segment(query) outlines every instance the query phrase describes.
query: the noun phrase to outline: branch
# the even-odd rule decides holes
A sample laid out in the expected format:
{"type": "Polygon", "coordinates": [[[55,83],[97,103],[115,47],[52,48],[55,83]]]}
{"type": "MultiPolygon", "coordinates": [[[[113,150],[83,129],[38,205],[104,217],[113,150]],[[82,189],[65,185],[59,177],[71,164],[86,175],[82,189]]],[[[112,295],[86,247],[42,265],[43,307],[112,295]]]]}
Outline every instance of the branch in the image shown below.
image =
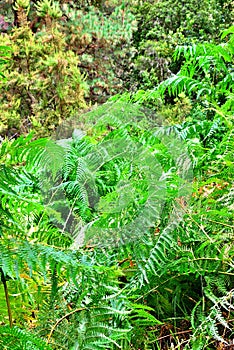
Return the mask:
{"type": "Polygon", "coordinates": [[[51,337],[55,329],[58,325],[61,322],[66,318],[77,312],[79,312],[87,309],[83,307],[84,308],[79,308],[74,310],[60,318],[54,325],[51,330],[48,336],[47,344],[49,344],[50,340],[51,337]]]}

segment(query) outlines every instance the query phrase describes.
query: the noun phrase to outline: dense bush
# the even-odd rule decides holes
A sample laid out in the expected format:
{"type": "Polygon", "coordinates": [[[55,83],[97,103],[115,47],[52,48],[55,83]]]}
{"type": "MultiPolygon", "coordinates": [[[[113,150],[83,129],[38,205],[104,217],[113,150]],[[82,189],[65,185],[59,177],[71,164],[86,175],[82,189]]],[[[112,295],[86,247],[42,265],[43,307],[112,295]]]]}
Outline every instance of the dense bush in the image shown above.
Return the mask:
{"type": "MultiPolygon", "coordinates": [[[[231,331],[233,327],[233,263],[233,222],[233,132],[232,128],[215,129],[211,132],[201,129],[199,123],[187,128],[182,124],[172,127],[159,128],[160,134],[151,135],[159,129],[144,130],[150,121],[142,119],[141,107],[119,102],[102,106],[85,116],[87,136],[76,130],[71,139],[61,141],[62,148],[44,139],[31,142],[30,137],[3,143],[1,149],[2,165],[1,188],[1,255],[2,281],[7,275],[9,287],[20,297],[23,292],[30,300],[30,304],[24,300],[25,309],[19,311],[14,298],[13,318],[21,326],[34,321],[39,338],[34,339],[36,349],[43,348],[42,342],[45,338],[53,349],[69,348],[143,349],[151,348],[170,349],[172,342],[183,349],[214,349],[231,341],[231,331]],[[190,199],[182,189],[184,182],[177,166],[181,166],[182,148],[170,148],[169,136],[174,132],[183,137],[190,152],[196,177],[193,181],[193,194],[190,199]],[[159,202],[162,196],[167,198],[159,215],[153,211],[155,202],[148,201],[151,197],[159,202]],[[77,222],[75,227],[70,224],[71,212],[77,222]],[[132,116],[137,118],[130,123],[124,123],[132,116]],[[140,213],[141,217],[140,226],[135,219],[140,213]],[[77,238],[85,231],[84,241],[77,238]],[[205,144],[202,133],[207,132],[205,144]],[[52,173],[52,186],[48,187],[52,173]],[[34,314],[34,318],[30,317],[30,309],[34,314]],[[18,320],[16,313],[23,315],[18,320]],[[57,180],[55,174],[60,168],[57,180]],[[113,148],[113,143],[121,148],[113,148]],[[156,169],[153,164],[157,158],[156,169]],[[132,159],[127,151],[128,146],[132,159]]],[[[4,336],[0,341],[0,346],[17,350],[18,338],[24,346],[31,341],[30,335],[20,333],[19,329],[2,327],[1,331],[4,336]]],[[[184,172],[189,165],[185,157],[184,172]]],[[[185,182],[190,180],[186,175],[185,182]]]]}
{"type": "MultiPolygon", "coordinates": [[[[200,1],[192,0],[184,2],[180,1],[165,0],[163,1],[146,1],[136,9],[136,17],[138,21],[138,30],[134,36],[134,44],[138,51],[135,57],[133,72],[138,88],[153,88],[159,82],[163,81],[172,71],[176,74],[180,66],[178,62],[176,65],[172,62],[172,56],[177,45],[182,45],[200,41],[214,41],[218,39],[221,31],[229,26],[232,22],[233,1],[207,1],[209,0],[200,1]]],[[[133,88],[137,88],[134,84],[133,88]]]]}
{"type": "MultiPolygon", "coordinates": [[[[219,350],[233,347],[234,311],[233,220],[234,172],[233,153],[234,145],[233,61],[234,27],[229,27],[218,40],[213,27],[208,30],[207,17],[201,12],[199,26],[205,24],[203,33],[192,23],[173,17],[168,1],[146,3],[132,2],[132,10],[143,11],[144,6],[156,6],[159,11],[160,28],[172,38],[170,51],[163,35],[156,40],[154,28],[148,42],[135,38],[137,48],[143,45],[146,50],[159,43],[169,58],[174,51],[176,74],[172,74],[154,89],[114,96],[111,101],[85,113],[80,113],[87,100],[100,101],[117,90],[115,83],[109,85],[109,80],[120,78],[126,83],[131,68],[128,63],[136,48],[132,47],[128,56],[116,50],[128,46],[135,24],[132,14],[116,1],[94,1],[99,8],[90,7],[92,1],[64,2],[58,3],[45,0],[29,5],[28,0],[18,0],[15,6],[19,28],[4,30],[0,52],[0,105],[2,134],[27,133],[31,127],[39,133],[50,134],[62,119],[67,119],[56,131],[57,142],[44,138],[34,139],[33,135],[1,139],[0,150],[0,350],[86,349],[159,350],[219,350]],[[171,35],[163,21],[169,10],[169,30],[175,30],[172,22],[186,26],[186,30],[171,35]],[[119,56],[124,60],[114,68],[110,67],[119,56]],[[205,36],[205,42],[198,42],[196,37],[199,33],[205,36]],[[107,65],[103,55],[114,53],[107,65]],[[32,25],[32,17],[35,13],[39,27],[32,25]],[[108,85],[104,94],[101,82],[108,85]],[[185,44],[174,49],[178,42],[185,44]]],[[[167,76],[168,68],[162,61],[151,75],[146,72],[144,84],[149,87],[167,76]],[[157,77],[159,67],[163,75],[157,77]]],[[[206,7],[219,23],[221,7],[213,2],[196,3],[191,0],[190,5],[206,7]]],[[[136,73],[134,87],[142,83],[136,73]]],[[[185,5],[184,9],[188,14],[192,8],[185,5]]],[[[143,15],[152,19],[153,12],[143,15]]]]}
{"type": "Polygon", "coordinates": [[[122,62],[128,58],[128,51],[131,51],[130,43],[133,33],[136,28],[136,23],[135,18],[128,8],[121,4],[113,9],[108,8],[103,12],[93,7],[89,7],[87,11],[74,9],[64,6],[64,12],[68,19],[62,23],[62,30],[66,36],[67,47],[78,55],[80,60],[79,66],[81,71],[86,78],[89,88],[86,98],[88,101],[102,103],[106,101],[108,97],[120,92],[125,88],[123,79],[125,67],[122,62]]]}
{"type": "Polygon", "coordinates": [[[27,11],[28,3],[23,6],[18,5],[17,9],[18,13],[19,28],[15,28],[9,34],[2,37],[3,43],[11,48],[12,54],[8,64],[5,68],[5,73],[7,80],[1,82],[1,133],[8,133],[9,136],[19,132],[26,134],[31,127],[45,135],[48,130],[54,129],[61,119],[73,113],[78,109],[85,106],[84,97],[85,86],[78,65],[78,59],[71,50],[67,50],[64,35],[58,31],[56,20],[56,15],[61,15],[58,11],[47,17],[47,27],[39,33],[34,34],[29,27],[27,20],[27,11]]]}
{"type": "Polygon", "coordinates": [[[86,102],[106,101],[107,97],[122,89],[123,82],[118,77],[121,73],[117,74],[118,67],[112,68],[114,62],[124,54],[118,49],[131,39],[132,34],[135,24],[133,15],[121,6],[117,7],[106,17],[98,10],[92,7],[82,11],[65,4],[54,3],[44,0],[36,3],[34,12],[30,13],[30,2],[17,0],[14,6],[17,16],[17,26],[2,35],[2,40],[5,46],[11,47],[12,53],[11,59],[5,69],[6,81],[1,81],[1,122],[0,127],[1,133],[10,135],[20,133],[27,133],[31,128],[42,135],[51,133],[61,121],[73,115],[86,106],[86,102]],[[37,25],[29,18],[34,14],[37,20],[37,25]]]}

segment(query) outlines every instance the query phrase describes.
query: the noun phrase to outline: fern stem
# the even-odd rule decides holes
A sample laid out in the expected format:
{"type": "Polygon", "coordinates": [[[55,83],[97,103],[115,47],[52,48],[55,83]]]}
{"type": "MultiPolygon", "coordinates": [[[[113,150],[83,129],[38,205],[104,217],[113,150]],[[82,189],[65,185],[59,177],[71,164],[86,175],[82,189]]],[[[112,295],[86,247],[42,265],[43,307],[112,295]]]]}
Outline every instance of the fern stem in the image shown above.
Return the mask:
{"type": "Polygon", "coordinates": [[[55,301],[58,289],[58,279],[56,267],[57,267],[57,262],[53,268],[51,280],[51,287],[50,304],[51,308],[53,308],[55,301]]]}
{"type": "MultiPolygon", "coordinates": [[[[162,340],[169,337],[174,337],[180,335],[182,335],[186,333],[191,333],[192,331],[192,329],[188,329],[190,330],[186,330],[174,333],[173,332],[164,336],[162,336],[158,338],[157,337],[157,341],[162,340]]],[[[151,341],[154,342],[155,342],[155,340],[151,341]]],[[[165,326],[164,324],[163,327],[165,326]]]]}
{"type": "Polygon", "coordinates": [[[48,336],[47,343],[48,345],[50,341],[50,339],[55,329],[58,325],[61,322],[66,318],[77,312],[79,312],[84,310],[87,308],[81,307],[83,308],[79,308],[74,310],[60,318],[54,325],[51,330],[48,336]]]}
{"type": "Polygon", "coordinates": [[[234,228],[234,226],[229,224],[217,221],[216,221],[209,219],[206,218],[206,220],[213,223],[220,224],[220,225],[232,228],[234,228]]]}
{"type": "Polygon", "coordinates": [[[1,280],[3,284],[4,287],[5,299],[6,300],[8,315],[10,328],[11,327],[13,326],[12,315],[10,302],[8,290],[7,283],[7,281],[5,277],[4,273],[2,269],[0,269],[1,275],[1,280]]]}

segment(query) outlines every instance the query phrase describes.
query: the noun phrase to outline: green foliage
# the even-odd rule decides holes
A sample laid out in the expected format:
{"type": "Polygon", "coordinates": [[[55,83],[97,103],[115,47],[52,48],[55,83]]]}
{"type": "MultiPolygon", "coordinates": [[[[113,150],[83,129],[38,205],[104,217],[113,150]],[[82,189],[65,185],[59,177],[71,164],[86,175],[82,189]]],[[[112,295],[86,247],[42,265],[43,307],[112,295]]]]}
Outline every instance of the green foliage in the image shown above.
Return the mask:
{"type": "Polygon", "coordinates": [[[78,66],[78,61],[72,51],[67,51],[63,36],[55,29],[51,32],[45,31],[40,33],[40,35],[34,35],[28,27],[20,27],[10,34],[4,37],[4,43],[12,46],[12,59],[9,63],[5,73],[7,80],[1,83],[1,113],[2,117],[1,124],[1,133],[8,133],[12,134],[18,131],[27,132],[32,128],[38,132],[45,133],[47,128],[53,130],[58,123],[64,118],[73,113],[75,108],[85,107],[83,95],[84,95],[84,84],[78,66]]]}
{"type": "Polygon", "coordinates": [[[214,349],[223,344],[229,344],[232,338],[232,307],[229,302],[232,294],[233,274],[232,262],[233,230],[233,114],[233,27],[224,32],[222,38],[226,38],[226,42],[219,45],[208,44],[188,46],[184,49],[178,47],[177,53],[185,52],[185,61],[179,73],[161,84],[158,90],[140,91],[132,96],[129,94],[121,97],[122,101],[130,100],[141,105],[149,104],[155,101],[162,108],[158,110],[158,122],[163,114],[167,120],[174,122],[174,126],[165,126],[165,131],[173,128],[186,142],[193,161],[195,174],[193,198],[189,202],[185,201],[180,202],[185,214],[183,220],[177,228],[178,216],[171,216],[169,223],[171,230],[156,231],[158,239],[155,243],[149,235],[144,241],[144,245],[139,241],[133,255],[139,265],[139,272],[129,285],[131,290],[139,288],[140,299],[150,306],[156,306],[158,320],[164,319],[168,329],[158,348],[170,348],[173,329],[191,332],[190,321],[192,328],[192,335],[186,339],[186,333],[174,342],[188,349],[214,349]],[[187,99],[185,105],[191,105],[181,122],[178,117],[184,112],[180,105],[178,113],[173,116],[173,110],[177,109],[178,100],[187,99]],[[167,90],[176,100],[174,105],[163,106],[160,97],[164,98],[167,90]],[[167,324],[174,316],[174,325],[167,324]],[[179,324],[182,317],[185,321],[185,326],[179,324]],[[228,41],[226,35],[230,35],[228,41]],[[183,76],[181,72],[186,72],[183,76]]]}
{"type": "Polygon", "coordinates": [[[146,2],[141,6],[139,8],[140,28],[143,28],[137,35],[141,35],[140,42],[144,38],[161,40],[165,34],[175,33],[177,31],[182,33],[187,39],[201,36],[200,39],[204,41],[208,38],[213,38],[219,35],[220,30],[224,29],[224,18],[228,21],[230,15],[228,7],[232,5],[231,1],[227,1],[223,4],[219,1],[208,1],[206,0],[199,3],[195,0],[191,0],[184,3],[177,1],[165,0],[167,1],[160,1],[146,2]]]}
{"type": "MultiPolygon", "coordinates": [[[[233,254],[234,136],[233,127],[233,27],[225,30],[221,38],[222,43],[195,43],[177,48],[174,57],[181,70],[163,82],[157,89],[114,97],[112,101],[76,118],[77,109],[84,105],[84,85],[77,57],[89,60],[95,50],[86,48],[97,42],[97,48],[117,47],[131,38],[134,22],[132,15],[121,6],[111,10],[112,3],[100,4],[100,10],[89,8],[90,2],[85,1],[72,8],[55,2],[41,1],[36,5],[42,28],[35,33],[30,29],[28,20],[34,11],[28,8],[28,2],[18,0],[15,5],[20,26],[3,36],[3,46],[12,47],[11,61],[3,57],[5,81],[1,81],[2,97],[0,106],[9,125],[10,115],[15,128],[22,122],[21,131],[28,131],[29,123],[40,121],[46,131],[49,125],[52,131],[61,118],[66,118],[67,122],[57,132],[59,141],[36,139],[31,135],[11,140],[2,140],[0,148],[0,228],[1,309],[6,309],[0,316],[0,349],[136,349],[219,349],[232,346],[233,332],[233,254]],[[5,305],[3,291],[6,299],[12,305],[13,327],[5,326],[11,309],[5,305]],[[67,13],[68,20],[62,24],[61,9],[67,13]],[[146,105],[158,108],[156,113],[144,109],[146,105]],[[114,23],[115,35],[110,25],[111,19],[114,23]],[[164,105],[164,99],[173,103],[164,105]]],[[[220,25],[219,2],[187,3],[184,9],[170,14],[169,1],[141,4],[137,10],[149,9],[151,5],[159,10],[158,19],[161,28],[175,39],[183,43],[200,34],[207,40],[214,31],[213,24],[209,28],[204,8],[209,9],[216,25],[220,25]],[[192,6],[203,8],[196,28],[192,19],[192,6]],[[184,26],[183,33],[169,34],[163,20],[168,13],[168,30],[175,30],[173,25],[184,26]]],[[[163,40],[156,23],[149,36],[153,47],[156,34],[163,40]]],[[[93,70],[91,65],[83,70],[91,72],[87,79],[91,85],[93,70]]],[[[151,77],[146,73],[145,81],[149,87],[151,77]]],[[[149,20],[157,13],[144,13],[149,20]]],[[[162,53],[169,47],[161,41],[162,53]]],[[[156,69],[152,78],[157,83],[156,69]]],[[[146,50],[150,49],[150,45],[143,43],[146,50]]],[[[228,7],[232,3],[221,3],[228,7]]]]}
{"type": "Polygon", "coordinates": [[[0,76],[1,78],[5,78],[5,77],[1,70],[3,70],[1,69],[5,67],[3,66],[7,63],[10,56],[11,52],[10,48],[6,46],[0,46],[0,76]]]}
{"type": "Polygon", "coordinates": [[[37,12],[38,16],[44,18],[48,17],[52,20],[63,17],[62,16],[62,12],[60,8],[59,2],[53,2],[50,0],[44,0],[36,4],[37,12]]]}
{"type": "Polygon", "coordinates": [[[30,13],[29,7],[30,3],[16,2],[14,8],[16,12],[18,27],[3,36],[3,45],[12,47],[12,58],[5,67],[6,81],[2,81],[0,86],[1,94],[1,111],[0,133],[10,135],[17,133],[26,133],[33,129],[39,135],[46,135],[52,133],[62,120],[77,114],[78,110],[86,107],[85,98],[94,102],[99,99],[104,100],[115,91],[121,89],[122,84],[116,73],[112,68],[114,60],[123,55],[119,49],[130,40],[136,26],[134,18],[130,11],[122,6],[118,6],[108,15],[92,7],[82,11],[65,4],[61,5],[57,2],[44,0],[38,2],[30,13]],[[32,16],[36,17],[36,24],[29,20],[32,16]]]}
{"type": "Polygon", "coordinates": [[[11,328],[7,326],[1,326],[0,329],[0,333],[1,337],[0,342],[0,349],[6,349],[4,350],[10,349],[14,350],[17,349],[24,350],[22,349],[28,350],[26,349],[39,350],[49,350],[52,348],[46,344],[46,342],[32,334],[16,327],[11,328]]]}
{"type": "MultiPolygon", "coordinates": [[[[117,225],[123,218],[131,221],[136,206],[144,207],[145,201],[143,195],[150,196],[139,177],[144,178],[144,163],[133,162],[131,177],[127,177],[130,158],[123,156],[118,159],[109,146],[121,139],[122,147],[126,148],[125,139],[131,148],[136,143],[156,154],[163,170],[168,172],[167,185],[167,201],[157,222],[149,229],[143,220],[141,228],[144,232],[134,241],[127,241],[118,247],[108,244],[107,249],[93,245],[83,246],[81,241],[78,250],[65,249],[66,241],[50,241],[50,234],[59,230],[48,226],[51,214],[41,216],[42,236],[37,226],[26,235],[27,227],[26,222],[33,222],[45,209],[41,202],[41,196],[36,179],[45,169],[44,157],[50,150],[55,154],[60,152],[43,140],[30,142],[30,138],[13,141],[14,148],[7,141],[2,144],[2,155],[8,169],[3,168],[1,180],[3,225],[8,218],[8,226],[4,225],[1,240],[1,267],[6,275],[18,279],[25,273],[31,278],[37,278],[42,289],[45,282],[51,286],[50,293],[43,296],[44,302],[38,318],[36,332],[42,338],[48,337],[47,342],[55,349],[98,348],[117,349],[146,348],[153,344],[162,348],[169,347],[172,341],[194,348],[199,342],[199,348],[204,349],[213,341],[227,342],[232,326],[232,309],[231,288],[233,281],[232,250],[232,219],[233,209],[232,200],[233,186],[231,181],[233,174],[231,134],[227,134],[216,149],[217,159],[212,152],[206,160],[206,179],[194,185],[198,187],[189,203],[177,190],[171,191],[171,185],[178,186],[178,176],[169,170],[175,165],[156,135],[152,138],[143,128],[149,121],[139,116],[140,109],[127,109],[127,104],[117,103],[93,111],[85,116],[87,131],[86,137],[76,131],[72,140],[62,143],[66,153],[62,166],[59,155],[55,163],[60,163],[57,168],[49,162],[47,169],[56,171],[63,166],[64,189],[71,207],[80,218],[89,223],[95,218],[102,221],[102,228],[110,228],[117,232],[117,225]],[[131,205],[122,203],[128,210],[114,210],[118,204],[118,182],[129,180],[132,188],[136,188],[139,194],[131,205]],[[86,200],[93,186],[97,188],[101,209],[86,200]],[[96,170],[94,159],[103,146],[107,154],[96,170]],[[123,124],[123,118],[132,114],[140,124],[123,124]],[[178,341],[176,332],[190,331],[194,332],[189,339],[182,336],[178,341]],[[90,169],[95,174],[96,184],[90,183],[90,169]],[[165,326],[165,340],[158,341],[165,326]],[[180,326],[181,318],[186,321],[184,327],[180,326]],[[92,124],[102,116],[101,123],[92,124]],[[106,212],[111,203],[113,210],[106,212]],[[181,217],[181,206],[185,216],[181,217]],[[30,216],[27,206],[30,202],[30,216]],[[126,115],[122,115],[123,105],[126,115]],[[133,177],[138,175],[138,183],[133,177]],[[88,185],[82,189],[84,182],[88,185]],[[89,209],[94,211],[87,215],[89,209]],[[7,204],[3,196],[8,198],[7,204]]],[[[194,128],[185,138],[188,142],[201,131],[194,128]]],[[[161,132],[168,135],[168,128],[164,128],[161,132]]],[[[26,341],[30,341],[30,336],[25,336],[26,341]]],[[[78,246],[75,240],[73,249],[78,246]]],[[[190,144],[192,153],[194,146],[190,144]]]]}
{"type": "MultiPolygon", "coordinates": [[[[161,136],[159,128],[152,129],[152,134],[146,131],[140,126],[148,123],[143,111],[136,107],[126,104],[116,103],[118,104],[107,104],[102,108],[87,114],[84,118],[88,129],[89,123],[96,124],[92,129],[92,137],[88,136],[83,138],[82,134],[78,134],[70,145],[71,149],[66,156],[63,174],[65,183],[63,187],[67,196],[71,202],[74,209],[89,226],[87,234],[93,245],[97,239],[97,244],[107,244],[106,240],[113,239],[117,241],[125,238],[121,236],[121,228],[125,231],[125,225],[130,230],[131,224],[139,222],[138,215],[144,210],[149,222],[144,224],[144,217],[141,218],[143,227],[155,224],[153,217],[158,217],[156,213],[161,210],[160,205],[156,210],[153,205],[154,201],[170,201],[174,196],[179,195],[179,187],[184,178],[177,177],[175,170],[178,165],[173,159],[174,153],[167,150],[168,145],[177,149],[176,139],[169,140],[166,135],[161,136]],[[125,109],[125,117],[129,113],[142,115],[140,120],[126,125],[121,114],[121,109],[125,109]],[[179,186],[171,190],[171,181],[179,186]],[[100,124],[96,121],[98,113],[101,119],[100,124]],[[101,237],[97,234],[100,228],[104,228],[100,231],[101,237]],[[112,230],[112,238],[108,236],[112,230]],[[163,180],[159,180],[163,173],[163,180]],[[168,142],[166,147],[163,142],[168,142]],[[156,196],[155,191],[159,191],[156,196]],[[106,228],[106,237],[104,232],[106,228]]],[[[131,232],[132,236],[136,238],[142,228],[135,227],[135,233],[131,232]]],[[[122,232],[126,237],[130,237],[130,232],[122,232]]],[[[178,152],[182,158],[183,147],[178,152]]],[[[189,174],[189,163],[188,168],[183,170],[189,174]]]]}
{"type": "Polygon", "coordinates": [[[135,45],[138,51],[135,57],[132,73],[138,85],[134,84],[133,88],[148,89],[154,88],[155,86],[169,76],[171,71],[175,73],[179,70],[180,62],[176,63],[172,61],[172,56],[177,45],[187,45],[192,42],[196,43],[200,41],[216,41],[221,31],[227,27],[232,23],[231,11],[233,10],[233,1],[211,1],[207,0],[199,2],[192,0],[184,2],[168,0],[162,1],[145,1],[135,9],[138,22],[138,31],[134,34],[135,45]]]}
{"type": "Polygon", "coordinates": [[[169,93],[169,94],[174,96],[179,94],[182,92],[186,92],[189,96],[197,98],[203,97],[204,104],[206,103],[208,107],[212,106],[214,108],[221,109],[226,112],[233,110],[233,100],[231,95],[233,87],[233,56],[234,52],[233,47],[234,27],[232,27],[221,36],[223,40],[227,35],[232,33],[230,40],[228,42],[217,45],[206,43],[208,44],[199,44],[190,46],[178,47],[174,55],[174,59],[178,60],[183,57],[185,61],[178,74],[173,76],[162,83],[163,94],[167,88],[169,93]]]}
{"type": "Polygon", "coordinates": [[[72,50],[79,55],[81,72],[85,74],[89,88],[87,98],[93,102],[103,103],[110,96],[117,92],[121,91],[125,88],[123,78],[124,74],[125,62],[129,63],[128,53],[132,50],[130,45],[133,33],[136,29],[136,21],[128,6],[124,6],[124,2],[116,6],[107,5],[107,9],[101,11],[94,7],[90,7],[86,10],[63,5],[64,12],[69,20],[62,22],[63,30],[66,35],[68,48],[72,50]]]}
{"type": "Polygon", "coordinates": [[[130,40],[132,36],[134,29],[134,24],[135,18],[133,14],[127,9],[122,6],[116,7],[114,11],[107,17],[100,11],[93,7],[90,7],[88,12],[84,13],[80,10],[75,10],[67,6],[63,6],[64,11],[69,20],[67,23],[67,29],[69,32],[67,38],[71,46],[73,44],[69,39],[76,40],[81,40],[84,35],[87,37],[87,43],[90,43],[94,34],[97,40],[107,40],[115,45],[122,40],[130,40]],[[80,38],[76,35],[79,34],[80,38]],[[79,24],[79,28],[77,28],[79,24]]]}

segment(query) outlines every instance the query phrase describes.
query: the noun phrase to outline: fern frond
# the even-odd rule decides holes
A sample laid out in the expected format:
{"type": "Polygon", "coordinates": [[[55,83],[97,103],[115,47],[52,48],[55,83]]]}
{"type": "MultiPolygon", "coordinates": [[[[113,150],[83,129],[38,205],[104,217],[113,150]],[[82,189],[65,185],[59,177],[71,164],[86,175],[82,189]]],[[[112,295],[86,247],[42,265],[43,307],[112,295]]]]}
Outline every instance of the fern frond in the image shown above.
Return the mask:
{"type": "Polygon", "coordinates": [[[232,44],[230,41],[225,43],[217,45],[210,43],[179,47],[175,50],[174,59],[177,60],[184,56],[185,61],[180,71],[160,84],[158,89],[163,95],[167,89],[169,95],[177,96],[183,91],[192,97],[196,96],[196,100],[204,96],[210,103],[214,104],[225,96],[227,99],[233,88],[233,71],[231,63],[233,62],[233,51],[232,44]]]}
{"type": "Polygon", "coordinates": [[[52,348],[42,339],[38,337],[34,334],[28,332],[17,327],[1,326],[0,327],[0,349],[19,350],[51,350],[52,348]]]}

